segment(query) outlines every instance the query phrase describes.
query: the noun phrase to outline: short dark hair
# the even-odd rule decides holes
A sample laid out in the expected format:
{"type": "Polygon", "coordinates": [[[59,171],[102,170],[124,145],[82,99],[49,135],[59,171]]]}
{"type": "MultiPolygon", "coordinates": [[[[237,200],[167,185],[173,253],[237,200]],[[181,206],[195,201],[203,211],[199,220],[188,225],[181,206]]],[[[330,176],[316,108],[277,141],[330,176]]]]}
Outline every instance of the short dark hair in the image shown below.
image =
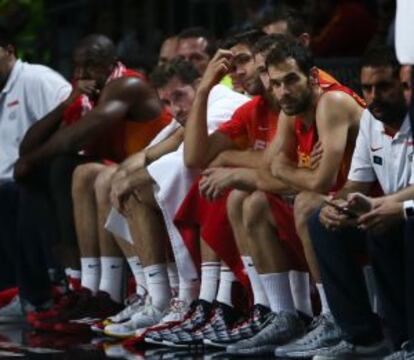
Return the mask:
{"type": "Polygon", "coordinates": [[[274,47],[270,52],[266,58],[266,67],[275,66],[280,63],[285,61],[290,58],[295,60],[299,68],[305,75],[309,75],[311,70],[314,66],[314,60],[312,55],[309,49],[301,43],[295,40],[286,41],[278,46],[274,47]]]}
{"type": "Polygon", "coordinates": [[[198,37],[205,38],[207,41],[207,45],[206,50],[207,54],[211,57],[213,57],[217,49],[217,46],[216,41],[214,37],[211,33],[210,31],[203,27],[190,27],[192,28],[187,28],[182,30],[177,36],[177,41],[179,41],[183,39],[196,38],[200,38],[198,37]]]}
{"type": "Polygon", "coordinates": [[[265,15],[263,17],[261,21],[259,21],[258,26],[262,28],[273,23],[281,21],[285,21],[287,24],[287,29],[290,35],[297,37],[304,33],[310,32],[310,26],[306,19],[304,14],[288,6],[284,5],[279,5],[271,11],[265,15]]]}
{"type": "Polygon", "coordinates": [[[399,72],[401,65],[398,60],[396,56],[395,50],[391,47],[384,44],[377,44],[369,47],[365,52],[361,60],[360,66],[362,70],[363,67],[392,67],[394,76],[399,76],[399,72]]]}
{"type": "Polygon", "coordinates": [[[194,83],[194,81],[200,77],[199,73],[191,62],[185,60],[180,58],[175,58],[163,65],[156,67],[150,75],[150,79],[153,85],[157,88],[163,87],[174,77],[178,77],[184,84],[188,84],[190,85],[194,83]]]}
{"type": "Polygon", "coordinates": [[[114,44],[112,40],[106,36],[101,34],[92,34],[87,36],[80,40],[75,49],[75,51],[84,51],[87,57],[91,59],[93,62],[100,63],[109,64],[117,60],[116,49],[114,44]]]}
{"type": "Polygon", "coordinates": [[[273,48],[285,43],[286,41],[293,40],[291,36],[287,34],[271,34],[265,36],[261,38],[256,42],[252,48],[253,55],[254,54],[261,53],[270,51],[273,48]]]}
{"type": "Polygon", "coordinates": [[[234,34],[229,36],[220,44],[220,48],[229,49],[234,46],[238,44],[243,44],[247,46],[252,49],[255,44],[262,38],[267,35],[260,29],[252,29],[250,30],[234,34]]]}

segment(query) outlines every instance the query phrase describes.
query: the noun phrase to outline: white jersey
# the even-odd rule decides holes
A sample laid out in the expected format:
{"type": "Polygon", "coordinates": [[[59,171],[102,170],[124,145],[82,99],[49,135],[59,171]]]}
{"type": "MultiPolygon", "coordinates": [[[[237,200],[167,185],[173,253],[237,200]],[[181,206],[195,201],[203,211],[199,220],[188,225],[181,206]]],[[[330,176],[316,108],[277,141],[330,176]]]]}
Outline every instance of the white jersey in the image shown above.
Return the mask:
{"type": "Polygon", "coordinates": [[[0,183],[12,180],[13,172],[13,167],[18,157],[18,151],[20,143],[29,127],[36,121],[42,118],[68,97],[71,91],[71,85],[59,74],[46,66],[29,64],[18,60],[14,66],[6,84],[0,94],[0,183]]]}
{"type": "Polygon", "coordinates": [[[378,180],[385,194],[390,194],[398,191],[414,183],[414,169],[413,158],[414,148],[409,116],[407,115],[404,120],[399,131],[392,137],[385,133],[383,123],[376,119],[368,110],[364,110],[360,123],[360,127],[352,160],[351,168],[348,177],[349,180],[361,182],[373,182],[378,180]]]}

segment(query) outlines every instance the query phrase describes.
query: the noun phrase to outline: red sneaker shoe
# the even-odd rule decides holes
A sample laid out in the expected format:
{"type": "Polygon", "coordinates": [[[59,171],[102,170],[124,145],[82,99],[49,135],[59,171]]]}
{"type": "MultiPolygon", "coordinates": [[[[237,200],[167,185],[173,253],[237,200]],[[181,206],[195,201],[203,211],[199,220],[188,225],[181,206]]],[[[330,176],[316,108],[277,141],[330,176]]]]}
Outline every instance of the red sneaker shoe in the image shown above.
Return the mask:
{"type": "Polygon", "coordinates": [[[1,291],[0,294],[0,308],[7,305],[12,301],[14,297],[18,295],[19,292],[17,287],[13,287],[15,288],[11,288],[1,291]]]}
{"type": "Polygon", "coordinates": [[[66,318],[66,321],[59,321],[54,324],[53,329],[55,331],[70,334],[87,333],[91,333],[91,325],[92,325],[99,321],[117,313],[122,310],[123,305],[114,302],[106,292],[98,291],[97,296],[89,298],[89,303],[85,304],[77,304],[76,306],[80,305],[78,309],[75,308],[70,316],[66,318]]]}
{"type": "Polygon", "coordinates": [[[79,296],[79,292],[70,292],[65,295],[61,296],[60,300],[50,309],[45,311],[37,312],[29,312],[26,318],[28,323],[32,326],[36,328],[34,324],[45,320],[53,318],[58,317],[60,313],[66,311],[75,305],[78,300],[79,296]]]}

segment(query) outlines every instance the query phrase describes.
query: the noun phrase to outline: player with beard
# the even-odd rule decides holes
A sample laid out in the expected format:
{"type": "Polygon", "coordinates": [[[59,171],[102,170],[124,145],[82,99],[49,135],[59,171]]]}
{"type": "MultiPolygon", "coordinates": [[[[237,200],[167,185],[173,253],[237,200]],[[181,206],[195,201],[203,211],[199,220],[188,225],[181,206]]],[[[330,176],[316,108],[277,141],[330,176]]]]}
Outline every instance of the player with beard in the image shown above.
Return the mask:
{"type": "Polygon", "coordinates": [[[294,303],[289,278],[290,270],[305,271],[309,268],[314,277],[314,261],[309,244],[310,242],[303,225],[313,209],[318,207],[332,189],[343,181],[357,134],[363,101],[349,89],[338,84],[325,82],[318,76],[319,70],[313,66],[313,58],[304,46],[295,41],[288,41],[272,50],[266,59],[266,65],[270,80],[270,87],[282,110],[279,116],[278,131],[267,160],[274,176],[271,193],[266,193],[259,190],[252,193],[243,201],[243,232],[248,241],[250,251],[272,311],[272,316],[267,326],[253,337],[228,346],[227,351],[232,354],[243,355],[253,355],[272,353],[276,348],[304,334],[305,328],[297,313],[294,303]],[[318,140],[321,142],[323,151],[317,168],[311,166],[311,152],[318,140]]]}
{"type": "Polygon", "coordinates": [[[385,359],[412,359],[414,355],[413,347],[414,335],[414,293],[412,277],[414,260],[412,218],[414,193],[413,138],[408,111],[403,92],[404,88],[399,78],[400,66],[392,49],[382,47],[370,49],[364,56],[361,74],[362,89],[370,107],[363,114],[348,180],[332,201],[332,205],[326,205],[309,221],[309,228],[330,307],[342,332],[341,342],[334,346],[319,350],[314,359],[348,358],[382,356],[388,352],[387,343],[384,339],[381,322],[371,309],[361,269],[355,258],[360,254],[367,252],[373,266],[388,332],[397,352],[385,359]],[[385,195],[380,197],[369,197],[369,190],[377,181],[385,195]]]}

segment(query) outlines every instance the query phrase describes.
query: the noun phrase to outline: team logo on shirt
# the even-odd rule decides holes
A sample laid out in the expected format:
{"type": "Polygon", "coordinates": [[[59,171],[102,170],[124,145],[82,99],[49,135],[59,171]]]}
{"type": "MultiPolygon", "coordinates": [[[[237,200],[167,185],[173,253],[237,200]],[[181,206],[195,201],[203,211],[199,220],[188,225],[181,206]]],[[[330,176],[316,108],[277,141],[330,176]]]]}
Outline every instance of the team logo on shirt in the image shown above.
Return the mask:
{"type": "Polygon", "coordinates": [[[378,156],[373,156],[373,160],[374,164],[376,164],[381,166],[383,165],[383,161],[382,157],[378,156]]]}

